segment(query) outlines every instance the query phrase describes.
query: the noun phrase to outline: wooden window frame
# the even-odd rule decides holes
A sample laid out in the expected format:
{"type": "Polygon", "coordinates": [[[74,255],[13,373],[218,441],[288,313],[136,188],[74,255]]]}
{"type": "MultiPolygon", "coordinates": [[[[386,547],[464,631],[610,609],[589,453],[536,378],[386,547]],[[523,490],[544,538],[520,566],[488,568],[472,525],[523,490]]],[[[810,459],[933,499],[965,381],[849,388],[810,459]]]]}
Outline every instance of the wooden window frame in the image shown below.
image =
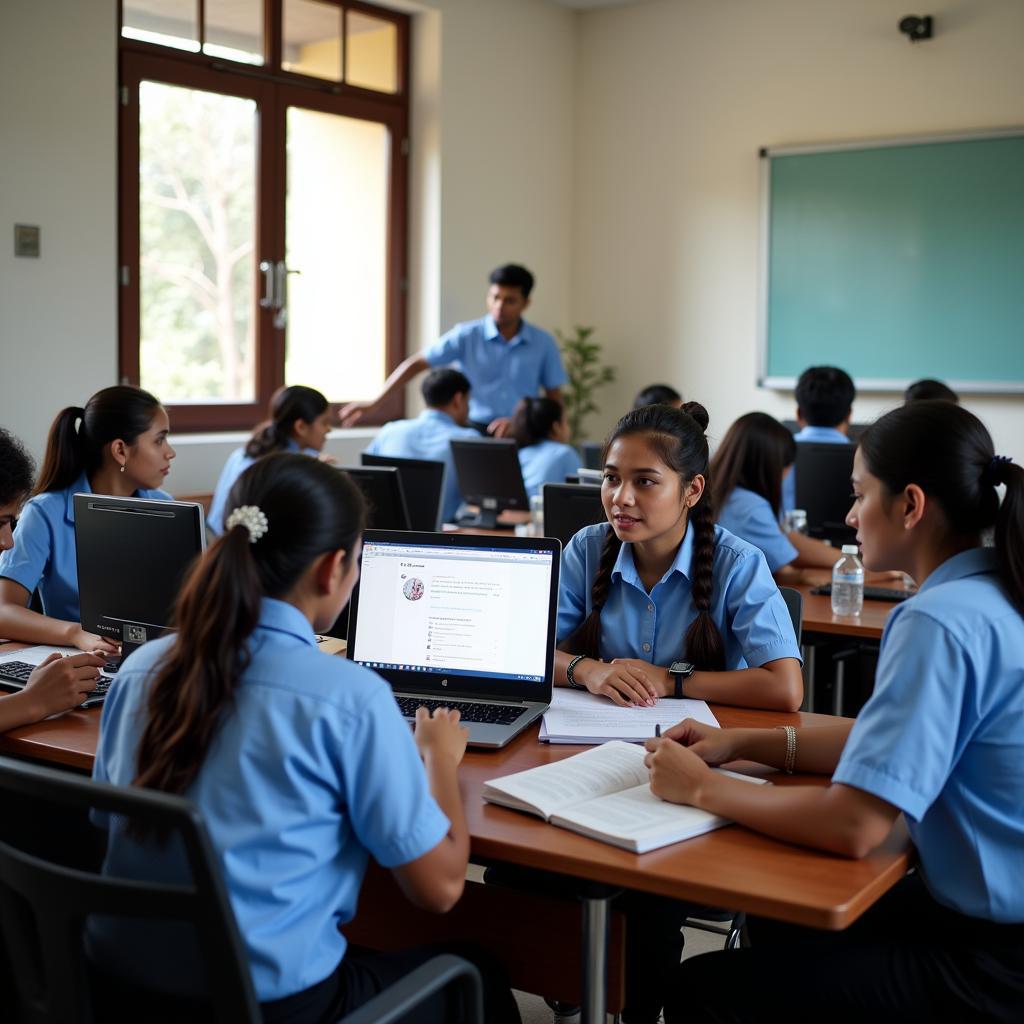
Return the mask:
{"type": "MultiPolygon", "coordinates": [[[[257,99],[263,112],[258,140],[256,232],[257,253],[284,255],[284,192],[283,140],[272,125],[284,124],[279,113],[288,99],[304,93],[302,106],[387,125],[392,139],[386,256],[387,298],[385,337],[385,376],[406,357],[407,293],[410,16],[353,0],[319,0],[397,25],[398,92],[387,93],[281,70],[282,0],[264,0],[264,66],[259,67],[119,36],[119,78],[121,89],[118,150],[119,264],[119,376],[122,383],[140,384],[140,324],[139,123],[138,84],[143,80],[257,99]]],[[[262,419],[273,391],[285,383],[284,332],[271,328],[272,311],[257,307],[254,401],[168,405],[176,433],[249,429],[262,419]]],[[[399,392],[361,423],[377,425],[405,415],[404,395],[399,392]]],[[[204,0],[197,0],[200,46],[205,35],[204,0]]],[[[260,294],[259,254],[253,259],[254,295],[260,294]]],[[[343,404],[354,396],[327,394],[332,403],[343,404]]],[[[347,49],[347,17],[345,13],[342,46],[347,49]]],[[[119,3],[118,33],[124,14],[119,3]]]]}

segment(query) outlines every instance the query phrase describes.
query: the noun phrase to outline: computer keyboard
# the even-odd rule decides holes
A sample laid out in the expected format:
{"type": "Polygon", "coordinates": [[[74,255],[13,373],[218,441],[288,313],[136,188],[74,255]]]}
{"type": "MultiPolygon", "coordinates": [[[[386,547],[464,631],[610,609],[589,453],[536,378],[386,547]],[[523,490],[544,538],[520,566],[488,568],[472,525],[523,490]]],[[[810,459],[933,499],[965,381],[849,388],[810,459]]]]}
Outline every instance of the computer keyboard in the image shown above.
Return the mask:
{"type": "MultiPolygon", "coordinates": [[[[910,590],[902,588],[892,588],[877,586],[864,586],[864,599],[896,602],[900,602],[914,596],[917,590],[910,590]]],[[[811,593],[829,596],[832,590],[832,584],[825,584],[812,588],[811,593]]]]}
{"type": "MultiPolygon", "coordinates": [[[[31,674],[39,666],[20,661],[0,662],[0,689],[19,690],[24,688],[31,674]]],[[[106,696],[110,683],[109,679],[101,678],[95,689],[87,694],[81,706],[88,707],[100,703],[106,696]]]]}
{"type": "Polygon", "coordinates": [[[414,719],[417,708],[422,706],[432,711],[438,708],[448,708],[460,711],[461,721],[466,722],[506,725],[515,722],[524,711],[522,707],[485,703],[479,703],[464,701],[429,699],[405,696],[396,696],[396,701],[404,717],[414,719]]]}

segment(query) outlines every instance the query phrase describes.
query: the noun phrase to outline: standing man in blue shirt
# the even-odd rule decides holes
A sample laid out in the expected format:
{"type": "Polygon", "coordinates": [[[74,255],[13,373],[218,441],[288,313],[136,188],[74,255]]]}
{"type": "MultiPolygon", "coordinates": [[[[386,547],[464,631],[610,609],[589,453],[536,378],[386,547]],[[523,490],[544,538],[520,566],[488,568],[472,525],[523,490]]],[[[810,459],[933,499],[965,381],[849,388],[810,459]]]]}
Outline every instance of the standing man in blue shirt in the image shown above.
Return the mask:
{"type": "Polygon", "coordinates": [[[470,384],[465,375],[452,368],[439,368],[431,371],[423,380],[420,389],[427,407],[417,418],[388,422],[365,450],[371,454],[402,458],[424,459],[445,462],[445,476],[442,503],[442,518],[444,522],[451,522],[461,501],[450,446],[451,439],[479,439],[478,432],[467,425],[470,405],[470,384]]]}
{"type": "Polygon", "coordinates": [[[434,344],[403,361],[388,378],[379,396],[370,402],[352,402],[341,410],[342,426],[353,426],[367,411],[372,412],[413,377],[431,368],[456,364],[469,380],[472,387],[469,415],[470,422],[479,432],[501,437],[507,433],[513,408],[521,397],[537,395],[540,389],[547,396],[561,402],[561,387],[567,379],[556,342],[549,333],[525,321],[522,316],[529,306],[534,277],[525,267],[508,263],[492,271],[486,302],[488,314],[480,319],[457,324],[434,344]]]}
{"type": "MultiPolygon", "coordinates": [[[[817,366],[806,369],[798,379],[795,391],[797,406],[796,415],[800,429],[795,435],[796,442],[832,443],[843,444],[851,443],[848,434],[856,392],[854,383],[850,376],[840,368],[828,366],[817,366]]],[[[786,513],[796,507],[795,467],[783,481],[782,512],[786,513]]]]}

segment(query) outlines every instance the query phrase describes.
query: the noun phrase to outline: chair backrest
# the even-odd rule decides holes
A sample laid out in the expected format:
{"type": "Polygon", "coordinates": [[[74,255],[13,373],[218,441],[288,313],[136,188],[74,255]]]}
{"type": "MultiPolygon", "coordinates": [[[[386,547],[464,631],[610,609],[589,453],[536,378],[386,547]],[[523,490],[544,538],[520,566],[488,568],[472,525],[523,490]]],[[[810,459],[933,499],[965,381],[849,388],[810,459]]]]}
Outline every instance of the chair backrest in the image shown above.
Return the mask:
{"type": "Polygon", "coordinates": [[[169,884],[108,877],[94,870],[67,866],[21,844],[15,830],[8,827],[0,841],[0,928],[10,961],[14,983],[25,1024],[55,1024],[68,1021],[91,1024],[93,1015],[84,942],[85,920],[91,914],[191,923],[206,966],[210,987],[208,997],[219,1022],[259,1022],[260,1018],[246,954],[220,874],[215,852],[197,809],[186,799],[139,788],[114,786],[67,773],[0,757],[0,798],[31,803],[38,815],[97,811],[147,823],[179,838],[192,882],[169,884]]]}
{"type": "Polygon", "coordinates": [[[797,445],[795,471],[795,491],[796,507],[807,511],[808,531],[812,537],[828,540],[836,544],[852,542],[855,532],[844,523],[850,507],[851,477],[856,446],[850,444],[841,444],[802,442],[797,445]]]}
{"type": "Polygon", "coordinates": [[[798,646],[801,642],[802,634],[802,594],[796,589],[785,587],[779,587],[791,618],[798,646]]]}

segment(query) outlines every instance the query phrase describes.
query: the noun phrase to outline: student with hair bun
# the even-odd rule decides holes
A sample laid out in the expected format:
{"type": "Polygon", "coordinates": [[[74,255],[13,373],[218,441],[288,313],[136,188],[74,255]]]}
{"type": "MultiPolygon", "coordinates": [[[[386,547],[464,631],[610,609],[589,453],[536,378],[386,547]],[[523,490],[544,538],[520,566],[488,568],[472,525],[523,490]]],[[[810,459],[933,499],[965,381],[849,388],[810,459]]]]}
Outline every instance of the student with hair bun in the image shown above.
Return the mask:
{"type": "Polygon", "coordinates": [[[300,385],[279,388],[271,398],[268,419],[256,427],[249,441],[229,456],[216,485],[206,520],[207,526],[212,533],[219,534],[224,530],[225,504],[232,486],[241,474],[259,458],[276,451],[292,451],[333,461],[329,456],[322,456],[322,450],[335,419],[333,412],[325,396],[316,389],[300,385]]]}
{"type": "Polygon", "coordinates": [[[552,398],[527,396],[521,399],[513,411],[509,434],[516,442],[526,493],[531,497],[540,493],[542,485],[549,482],[564,483],[565,477],[577,472],[581,461],[578,451],[568,443],[569,431],[562,403],[552,398]]]}
{"type": "MultiPolygon", "coordinates": [[[[410,732],[385,681],[364,667],[318,651],[315,632],[335,622],[357,579],[366,504],[347,473],[294,453],[273,453],[255,463],[236,481],[226,506],[225,531],[194,566],[177,601],[177,633],[146,644],[124,661],[106,700],[93,776],[97,779],[187,796],[200,809],[219,859],[266,1024],[325,1024],[336,1021],[431,957],[432,949],[380,954],[349,949],[339,926],[352,919],[369,856],[391,871],[412,904],[440,913],[452,907],[463,891],[470,842],[456,776],[468,736],[456,711],[417,712],[415,736],[410,732]]],[[[156,990],[177,1021],[196,1014],[203,987],[197,949],[169,925],[106,918],[90,922],[90,952],[107,973],[103,1000],[128,1016],[156,990]]],[[[184,868],[178,847],[136,822],[111,818],[104,869],[114,876],[173,881],[184,868]]],[[[486,1020],[500,1024],[519,1020],[511,992],[485,975],[486,1020]]],[[[415,1015],[424,1024],[461,1019],[438,999],[415,1015]]]]}
{"type": "MultiPolygon", "coordinates": [[[[77,706],[95,688],[104,659],[85,653],[65,658],[54,652],[32,672],[23,690],[7,695],[0,694],[0,732],[31,723],[77,706]]],[[[16,544],[13,532],[21,506],[31,491],[34,474],[33,462],[16,437],[0,427],[0,554],[12,550],[16,544]]]]}
{"type": "Polygon", "coordinates": [[[161,489],[176,453],[168,441],[169,423],[167,412],[153,395],[139,388],[121,385],[100,390],[82,407],[67,407],[58,414],[49,433],[43,465],[34,493],[21,514],[15,548],[0,555],[0,634],[10,639],[35,643],[75,646],[87,651],[116,652],[114,643],[81,629],[75,540],[73,494],[80,492],[168,500],[170,495],[161,489]],[[33,612],[28,606],[37,589],[44,613],[33,612]]]}
{"type": "Polygon", "coordinates": [[[884,840],[902,812],[921,864],[847,930],[835,934],[751,920],[751,948],[697,956],[680,967],[665,1016],[667,1022],[930,1020],[1024,1020],[1024,889],[1020,882],[1024,824],[1024,468],[996,453],[989,433],[975,416],[953,403],[934,400],[908,404],[882,417],[861,436],[853,467],[853,504],[846,522],[856,529],[867,569],[906,571],[920,583],[919,593],[892,610],[881,642],[874,692],[855,720],[813,729],[708,729],[687,720],[647,744],[652,790],[664,799],[703,808],[780,839],[853,859],[869,855],[884,840]],[[828,786],[749,787],[713,774],[708,767],[735,759],[755,760],[779,768],[832,775],[828,786]],[[799,984],[778,984],[799,963],[799,984]]]}
{"type": "MultiPolygon", "coordinates": [[[[708,413],[695,401],[677,408],[649,405],[626,414],[612,431],[603,451],[602,501],[609,523],[587,527],[574,536],[563,553],[559,600],[555,684],[589,690],[622,705],[653,705],[662,696],[684,696],[756,708],[796,711],[803,699],[799,649],[787,608],[760,550],[716,526],[709,487],[708,413]]],[[[683,948],[681,927],[692,906],[636,893],[627,896],[626,1005],[622,1018],[629,1024],[655,1024],[683,948]]]]}

